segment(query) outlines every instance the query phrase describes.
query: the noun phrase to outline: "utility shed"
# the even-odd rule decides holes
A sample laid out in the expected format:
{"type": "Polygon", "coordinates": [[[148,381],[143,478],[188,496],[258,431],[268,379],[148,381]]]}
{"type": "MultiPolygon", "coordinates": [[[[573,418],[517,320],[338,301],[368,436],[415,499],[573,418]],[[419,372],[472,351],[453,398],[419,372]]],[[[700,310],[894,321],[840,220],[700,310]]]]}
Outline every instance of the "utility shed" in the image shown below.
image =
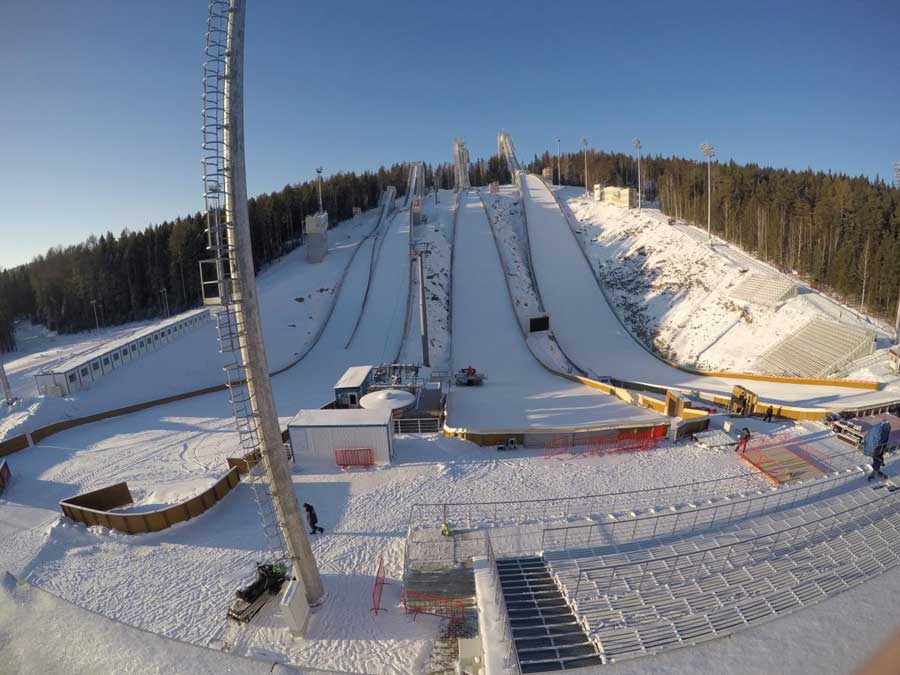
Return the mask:
{"type": "Polygon", "coordinates": [[[370,381],[370,376],[373,366],[372,365],[349,367],[334,386],[335,405],[339,408],[354,408],[359,407],[359,400],[367,394],[370,381]]]}
{"type": "Polygon", "coordinates": [[[338,450],[371,450],[374,464],[389,464],[393,455],[392,411],[388,408],[376,409],[351,408],[347,409],[315,409],[301,410],[289,423],[288,428],[295,459],[312,458],[334,461],[338,450]]]}

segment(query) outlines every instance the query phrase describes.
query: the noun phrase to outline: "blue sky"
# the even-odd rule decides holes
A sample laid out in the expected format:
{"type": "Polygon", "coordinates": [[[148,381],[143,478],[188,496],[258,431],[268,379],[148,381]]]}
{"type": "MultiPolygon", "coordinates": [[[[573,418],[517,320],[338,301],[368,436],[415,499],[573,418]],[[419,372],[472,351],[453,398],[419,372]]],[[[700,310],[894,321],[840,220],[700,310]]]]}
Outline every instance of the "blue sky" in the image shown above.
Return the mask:
{"type": "MultiPolygon", "coordinates": [[[[320,163],[327,172],[363,169],[405,160],[448,161],[453,136],[464,136],[474,157],[493,153],[498,129],[509,130],[523,159],[554,146],[557,135],[571,151],[585,134],[596,148],[628,152],[631,138],[639,134],[648,153],[699,157],[699,143],[709,140],[723,159],[887,177],[900,154],[900,86],[895,71],[900,58],[900,6],[893,2],[712,2],[708,3],[494,2],[312,2],[296,0],[249,0],[247,21],[246,126],[249,191],[252,195],[311,177],[320,163]]],[[[199,151],[201,69],[206,9],[205,0],[167,0],[142,4],[107,0],[24,2],[2,0],[0,16],[0,266],[19,264],[52,245],[74,243],[93,233],[131,229],[201,209],[199,151]]]]}

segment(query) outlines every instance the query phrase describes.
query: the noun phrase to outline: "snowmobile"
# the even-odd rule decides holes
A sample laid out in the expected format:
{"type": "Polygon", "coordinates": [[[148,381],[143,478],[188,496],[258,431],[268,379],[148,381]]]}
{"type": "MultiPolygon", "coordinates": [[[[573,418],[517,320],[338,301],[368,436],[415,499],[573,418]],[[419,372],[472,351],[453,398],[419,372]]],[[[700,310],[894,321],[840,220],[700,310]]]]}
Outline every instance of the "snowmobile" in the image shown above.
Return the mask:
{"type": "Polygon", "coordinates": [[[228,609],[228,617],[243,623],[249,622],[262,608],[268,600],[279,592],[286,579],[286,568],[279,564],[257,564],[257,575],[255,580],[247,586],[236,591],[234,599],[228,609]]]}
{"type": "Polygon", "coordinates": [[[457,386],[478,386],[482,385],[485,378],[484,374],[479,372],[474,368],[470,366],[469,367],[460,369],[459,371],[454,374],[454,381],[457,386]]]}

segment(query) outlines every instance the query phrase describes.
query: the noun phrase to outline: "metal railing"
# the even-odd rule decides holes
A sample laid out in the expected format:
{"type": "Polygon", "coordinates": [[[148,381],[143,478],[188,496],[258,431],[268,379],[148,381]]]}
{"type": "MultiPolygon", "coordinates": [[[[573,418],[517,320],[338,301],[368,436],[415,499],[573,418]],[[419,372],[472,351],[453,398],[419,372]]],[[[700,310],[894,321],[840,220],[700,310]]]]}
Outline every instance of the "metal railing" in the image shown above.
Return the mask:
{"type": "MultiPolygon", "coordinates": [[[[409,508],[408,528],[411,533],[420,528],[428,528],[446,522],[470,528],[535,523],[558,519],[586,518],[595,515],[677,503],[734,494],[742,490],[757,489],[760,471],[754,470],[728,476],[685,483],[611,493],[519,500],[472,502],[416,503],[409,508]]],[[[821,459],[830,463],[850,456],[863,457],[858,449],[821,459]]]]}
{"type": "Polygon", "coordinates": [[[415,434],[436,433],[440,431],[440,420],[436,417],[426,417],[422,418],[398,418],[393,420],[394,433],[403,434],[415,434]]]}
{"type": "Polygon", "coordinates": [[[661,538],[694,533],[701,529],[716,529],[738,521],[788,509],[858,477],[863,473],[860,466],[826,478],[822,478],[788,488],[769,488],[764,492],[757,490],[755,496],[746,497],[704,507],[600,523],[550,528],[544,529],[541,541],[541,550],[567,550],[574,547],[589,548],[593,545],[607,547],[617,551],[619,546],[639,540],[661,538]]]}
{"type": "Polygon", "coordinates": [[[494,591],[493,598],[494,607],[503,624],[500,640],[502,647],[505,651],[504,658],[504,664],[506,671],[512,675],[521,675],[521,666],[519,661],[511,624],[505,600],[496,559],[490,537],[486,537],[486,553],[494,591]]]}
{"type": "Polygon", "coordinates": [[[577,602],[581,597],[582,583],[593,582],[597,593],[602,596],[642,589],[649,578],[658,586],[676,587],[672,580],[680,576],[685,584],[693,583],[708,577],[734,569],[762,563],[784,555],[788,550],[804,550],[833,537],[836,531],[842,537],[845,526],[856,517],[868,518],[865,510],[875,511],[879,521],[900,510],[900,500],[896,493],[888,493],[878,499],[851,507],[809,523],[793,525],[771,532],[694,551],[605,566],[579,568],[574,594],[567,594],[568,600],[577,602]],[[605,581],[604,591],[599,590],[605,581]],[[615,581],[620,582],[614,590],[615,581]]]}

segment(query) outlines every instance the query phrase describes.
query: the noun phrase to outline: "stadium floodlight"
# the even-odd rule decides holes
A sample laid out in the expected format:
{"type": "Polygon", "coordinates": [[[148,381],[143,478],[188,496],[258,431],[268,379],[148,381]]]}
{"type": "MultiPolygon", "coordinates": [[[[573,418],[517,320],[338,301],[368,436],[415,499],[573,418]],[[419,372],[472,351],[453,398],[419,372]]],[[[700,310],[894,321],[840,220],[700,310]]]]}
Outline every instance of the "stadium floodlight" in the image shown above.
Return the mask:
{"type": "Polygon", "coordinates": [[[560,146],[561,140],[560,138],[557,138],[557,185],[562,185],[561,164],[560,146]]]}
{"type": "Polygon", "coordinates": [[[894,180],[894,184],[896,188],[900,189],[900,162],[896,162],[894,166],[895,176],[894,180]]]}
{"type": "Polygon", "coordinates": [[[318,211],[320,214],[323,213],[322,186],[322,178],[323,166],[316,167],[317,179],[318,201],[318,211]]]}
{"type": "Polygon", "coordinates": [[[588,195],[589,193],[588,185],[587,156],[587,147],[589,142],[587,137],[581,137],[581,145],[583,146],[584,162],[584,170],[585,190],[585,194],[588,195]]]}
{"type": "Polygon", "coordinates": [[[711,245],[711,196],[712,192],[711,177],[711,159],[715,154],[713,146],[708,143],[703,143],[700,147],[707,160],[708,174],[708,183],[707,187],[708,199],[708,216],[707,220],[708,232],[708,241],[711,245]]]}
{"type": "Polygon", "coordinates": [[[632,142],[632,145],[638,153],[638,193],[639,213],[642,213],[642,191],[641,168],[641,152],[642,146],[639,138],[635,137],[632,142]]]}

